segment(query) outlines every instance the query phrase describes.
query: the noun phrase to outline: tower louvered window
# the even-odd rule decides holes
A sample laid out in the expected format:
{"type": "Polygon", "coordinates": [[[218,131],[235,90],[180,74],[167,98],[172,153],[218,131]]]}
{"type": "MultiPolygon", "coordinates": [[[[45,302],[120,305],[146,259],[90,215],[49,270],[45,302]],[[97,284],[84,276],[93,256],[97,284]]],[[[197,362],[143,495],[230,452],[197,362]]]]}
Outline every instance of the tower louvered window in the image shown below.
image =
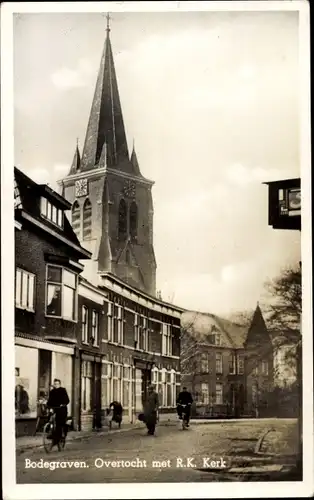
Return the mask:
{"type": "Polygon", "coordinates": [[[137,237],[138,214],[137,204],[134,202],[132,202],[130,208],[130,235],[132,239],[136,239],[137,237]]]}
{"type": "Polygon", "coordinates": [[[72,226],[74,231],[78,237],[79,239],[80,235],[80,207],[77,201],[75,201],[72,207],[72,226]]]}
{"type": "Polygon", "coordinates": [[[83,240],[87,240],[91,238],[92,232],[92,206],[89,200],[87,198],[84,203],[83,210],[83,240]]]}
{"type": "Polygon", "coordinates": [[[118,234],[119,240],[123,240],[126,238],[127,232],[127,207],[126,203],[124,199],[121,199],[119,206],[119,217],[118,230],[118,234]]]}

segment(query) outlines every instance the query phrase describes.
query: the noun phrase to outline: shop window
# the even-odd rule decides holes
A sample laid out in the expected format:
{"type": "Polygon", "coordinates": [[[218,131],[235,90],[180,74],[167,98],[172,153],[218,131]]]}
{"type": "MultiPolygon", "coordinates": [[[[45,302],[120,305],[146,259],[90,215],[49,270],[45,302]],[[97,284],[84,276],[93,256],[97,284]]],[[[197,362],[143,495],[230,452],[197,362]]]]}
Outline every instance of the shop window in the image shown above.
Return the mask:
{"type": "Polygon", "coordinates": [[[35,284],[35,275],[21,269],[17,268],[16,270],[15,291],[15,303],[16,307],[24,309],[34,313],[34,306],[35,284]]]}
{"type": "Polygon", "coordinates": [[[38,392],[39,398],[44,398],[44,397],[48,398],[51,384],[51,371],[52,355],[51,351],[45,350],[39,350],[39,379],[38,392]]]}
{"type": "Polygon", "coordinates": [[[14,391],[15,401],[15,418],[36,418],[37,414],[38,390],[39,358],[37,349],[16,345],[15,348],[15,387],[14,391]]]}
{"type": "Polygon", "coordinates": [[[76,320],[77,281],[77,277],[76,274],[64,268],[57,266],[47,265],[47,280],[46,303],[46,316],[52,316],[59,317],[70,320],[76,320]]]}

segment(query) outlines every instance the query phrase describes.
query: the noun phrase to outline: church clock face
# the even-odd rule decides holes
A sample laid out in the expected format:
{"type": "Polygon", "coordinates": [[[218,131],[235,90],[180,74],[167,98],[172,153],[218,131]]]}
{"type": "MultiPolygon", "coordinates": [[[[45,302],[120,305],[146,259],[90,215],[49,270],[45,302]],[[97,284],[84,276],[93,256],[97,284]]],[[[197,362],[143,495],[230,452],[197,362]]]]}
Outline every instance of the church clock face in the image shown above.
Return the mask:
{"type": "Polygon", "coordinates": [[[125,183],[123,190],[123,192],[126,197],[133,198],[135,197],[136,190],[136,186],[134,182],[130,181],[129,181],[125,183]]]}
{"type": "Polygon", "coordinates": [[[87,179],[80,179],[76,181],[75,186],[75,196],[77,197],[86,196],[87,194],[88,186],[87,179]]]}

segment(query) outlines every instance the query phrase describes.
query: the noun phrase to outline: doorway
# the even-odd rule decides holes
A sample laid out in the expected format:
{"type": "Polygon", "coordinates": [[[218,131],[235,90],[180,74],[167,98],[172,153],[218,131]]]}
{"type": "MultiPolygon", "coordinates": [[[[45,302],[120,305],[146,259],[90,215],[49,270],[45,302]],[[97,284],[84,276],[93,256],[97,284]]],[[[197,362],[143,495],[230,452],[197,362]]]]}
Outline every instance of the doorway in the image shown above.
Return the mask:
{"type": "Polygon", "coordinates": [[[94,362],[94,402],[93,406],[94,410],[93,427],[95,429],[100,429],[101,427],[101,364],[96,362],[95,364],[94,362]]]}
{"type": "Polygon", "coordinates": [[[147,397],[148,386],[151,384],[151,370],[147,369],[142,369],[142,381],[141,388],[142,402],[143,406],[147,397]]]}

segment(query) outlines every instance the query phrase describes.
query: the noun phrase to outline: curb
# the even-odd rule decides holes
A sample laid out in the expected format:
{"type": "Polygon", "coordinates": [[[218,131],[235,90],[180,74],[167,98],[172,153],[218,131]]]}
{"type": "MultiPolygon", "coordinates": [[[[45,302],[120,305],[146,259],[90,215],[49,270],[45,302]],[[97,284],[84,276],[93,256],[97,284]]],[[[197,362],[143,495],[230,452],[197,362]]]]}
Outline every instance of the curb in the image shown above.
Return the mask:
{"type": "MultiPolygon", "coordinates": [[[[127,432],[133,430],[143,430],[144,426],[136,423],[132,427],[128,427],[117,429],[109,430],[109,429],[98,431],[91,432],[87,434],[82,434],[74,436],[69,436],[66,442],[78,441],[86,439],[86,440],[90,439],[95,436],[99,436],[99,437],[127,432]]],[[[25,445],[20,447],[16,446],[16,451],[17,455],[23,454],[24,452],[35,449],[43,448],[43,443],[41,442],[39,443],[25,445]]],[[[176,425],[177,422],[165,421],[158,424],[161,426],[167,426],[176,425]]]]}

